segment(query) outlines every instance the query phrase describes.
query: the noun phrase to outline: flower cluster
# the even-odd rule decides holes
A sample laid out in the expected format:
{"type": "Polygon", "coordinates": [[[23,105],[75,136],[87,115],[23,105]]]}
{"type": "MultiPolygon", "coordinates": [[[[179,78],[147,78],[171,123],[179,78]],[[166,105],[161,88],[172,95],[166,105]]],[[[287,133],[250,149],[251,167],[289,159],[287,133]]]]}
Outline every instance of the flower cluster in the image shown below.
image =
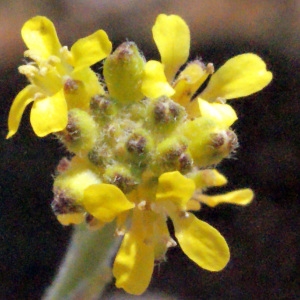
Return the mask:
{"type": "Polygon", "coordinates": [[[226,178],[215,169],[216,165],[231,154],[238,146],[237,137],[231,127],[237,119],[236,112],[225,100],[247,96],[264,88],[273,79],[261,58],[251,53],[239,55],[229,60],[214,73],[214,65],[197,59],[187,63],[190,44],[190,34],[188,26],[178,15],[159,15],[152,30],[153,37],[161,57],[161,62],[153,60],[146,61],[134,42],[124,42],[112,53],[112,46],[105,32],[100,30],[85,38],[79,40],[69,49],[61,46],[52,23],[47,18],[38,16],[25,23],[22,30],[22,36],[28,48],[24,55],[32,61],[18,69],[31,83],[18,94],[11,107],[8,123],[10,137],[16,133],[25,107],[32,101],[30,121],[34,131],[40,138],[53,132],[74,156],[60,160],[54,182],[52,209],[63,226],[85,222],[90,229],[100,229],[109,222],[116,221],[116,234],[124,236],[113,266],[113,273],[116,279],[116,286],[136,295],[143,293],[150,282],[155,262],[164,259],[168,248],[179,244],[183,252],[193,261],[205,270],[218,271],[225,267],[230,256],[226,241],[216,229],[195,217],[191,211],[198,211],[202,204],[213,207],[221,203],[245,205],[251,202],[254,193],[249,189],[238,190],[221,195],[210,196],[203,194],[207,188],[226,184],[226,178]],[[103,59],[103,81],[89,67],[103,59]],[[170,236],[166,222],[169,217],[174,224],[176,241],[170,236]],[[196,92],[209,77],[208,83],[200,94],[196,92]]]}

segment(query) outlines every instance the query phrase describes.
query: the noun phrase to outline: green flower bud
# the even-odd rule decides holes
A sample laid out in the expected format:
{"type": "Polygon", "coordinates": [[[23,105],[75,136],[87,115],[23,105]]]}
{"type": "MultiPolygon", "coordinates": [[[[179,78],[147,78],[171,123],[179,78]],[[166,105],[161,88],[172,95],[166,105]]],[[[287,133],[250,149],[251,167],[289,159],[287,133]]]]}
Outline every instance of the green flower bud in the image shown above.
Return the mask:
{"type": "Polygon", "coordinates": [[[172,137],[167,139],[162,142],[157,146],[156,157],[154,165],[154,169],[159,170],[160,173],[177,170],[182,173],[186,173],[191,169],[192,165],[192,160],[188,152],[186,152],[187,148],[187,140],[183,137],[172,137]]]}
{"type": "Polygon", "coordinates": [[[135,156],[144,156],[146,155],[152,150],[153,146],[153,141],[151,137],[147,131],[142,129],[139,129],[135,131],[128,137],[128,139],[126,143],[126,148],[128,152],[135,156]]]}
{"type": "Polygon", "coordinates": [[[96,145],[93,148],[88,154],[88,158],[90,161],[90,162],[99,167],[105,167],[106,164],[111,164],[113,161],[113,153],[111,148],[105,143],[101,142],[98,143],[97,141],[96,145]]]}
{"type": "Polygon", "coordinates": [[[213,119],[201,117],[194,120],[188,122],[184,125],[182,129],[184,136],[189,139],[189,150],[193,159],[195,163],[198,167],[204,167],[216,164],[220,162],[224,158],[229,156],[229,154],[238,146],[237,138],[233,131],[226,129],[220,129],[219,127],[213,119]]]}
{"type": "Polygon", "coordinates": [[[153,140],[150,134],[146,130],[139,128],[132,133],[128,138],[125,144],[127,152],[127,162],[131,167],[131,172],[137,176],[140,176],[141,172],[146,168],[151,158],[152,151],[154,150],[154,145],[153,140]]]}
{"type": "Polygon", "coordinates": [[[82,206],[76,204],[75,200],[69,197],[68,196],[64,191],[57,188],[53,189],[54,196],[53,200],[51,203],[51,207],[55,215],[66,214],[82,213],[84,210],[82,206]]]}
{"type": "Polygon", "coordinates": [[[96,172],[98,171],[89,162],[85,160],[75,156],[70,163],[67,169],[56,177],[54,181],[54,191],[58,191],[65,199],[72,199],[68,202],[72,202],[80,206],[83,196],[84,191],[89,185],[101,183],[100,179],[96,172]]]}
{"type": "Polygon", "coordinates": [[[154,124],[160,131],[164,131],[173,130],[176,126],[176,125],[180,123],[185,116],[185,111],[183,107],[166,96],[162,96],[161,98],[155,99],[150,107],[151,120],[154,124]]]}
{"type": "Polygon", "coordinates": [[[122,165],[116,165],[108,167],[107,168],[103,175],[104,182],[115,185],[116,186],[125,193],[125,194],[130,192],[138,183],[134,177],[131,173],[129,169],[122,165]]]}
{"type": "Polygon", "coordinates": [[[73,109],[69,111],[68,118],[68,123],[65,130],[56,134],[65,145],[69,151],[79,155],[83,155],[87,151],[91,150],[96,140],[97,136],[97,126],[91,115],[84,111],[79,109],[73,109]]]}
{"type": "Polygon", "coordinates": [[[238,146],[238,140],[237,136],[232,130],[228,129],[227,130],[223,130],[218,132],[211,135],[211,142],[212,146],[220,157],[225,158],[235,151],[238,146]]]}
{"type": "Polygon", "coordinates": [[[90,108],[93,114],[99,121],[104,120],[108,117],[116,114],[117,111],[115,103],[110,99],[109,98],[102,95],[97,95],[93,97],[92,98],[90,104],[90,108]]]}
{"type": "Polygon", "coordinates": [[[141,92],[141,86],[145,62],[137,47],[135,43],[131,42],[124,42],[105,60],[103,68],[103,73],[108,90],[111,98],[116,100],[122,103],[127,103],[129,104],[142,99],[143,95],[141,92]]]}
{"type": "Polygon", "coordinates": [[[54,194],[54,198],[51,204],[53,211],[57,217],[58,221],[63,225],[78,224],[84,221],[84,217],[85,211],[82,205],[84,190],[91,185],[101,183],[101,181],[90,163],[85,160],[74,157],[72,161],[66,166],[66,161],[60,162],[58,168],[61,171],[54,181],[54,185],[53,190],[54,194]]]}

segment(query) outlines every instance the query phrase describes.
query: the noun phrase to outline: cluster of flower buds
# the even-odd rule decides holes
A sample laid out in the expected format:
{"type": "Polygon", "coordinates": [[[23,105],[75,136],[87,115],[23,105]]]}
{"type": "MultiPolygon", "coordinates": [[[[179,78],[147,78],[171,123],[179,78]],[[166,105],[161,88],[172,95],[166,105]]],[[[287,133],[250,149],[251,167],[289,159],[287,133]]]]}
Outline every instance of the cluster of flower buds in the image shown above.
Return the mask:
{"type": "Polygon", "coordinates": [[[265,64],[257,55],[250,53],[239,55],[229,60],[215,73],[212,63],[205,64],[198,59],[186,64],[189,55],[190,39],[189,28],[181,18],[175,15],[159,15],[152,30],[154,39],[162,61],[146,60],[134,42],[124,42],[111,53],[112,46],[105,32],[101,30],[76,42],[70,50],[61,46],[52,23],[46,17],[36,17],[26,22],[22,30],[22,36],[29,49],[24,54],[33,61],[19,69],[31,82],[19,93],[12,106],[9,117],[9,137],[16,133],[25,107],[32,101],[31,124],[36,134],[41,137],[52,133],[56,135],[73,156],[60,161],[54,183],[52,208],[57,218],[63,225],[77,224],[85,222],[90,229],[99,229],[116,219],[116,233],[125,235],[114,262],[113,273],[116,279],[116,285],[133,294],[140,294],[144,292],[150,281],[155,261],[164,259],[167,249],[177,244],[169,234],[166,221],[169,217],[174,224],[175,236],[183,251],[193,261],[204,269],[215,271],[223,269],[229,260],[229,249],[223,236],[213,227],[197,218],[189,211],[198,211],[203,204],[213,207],[221,203],[244,205],[252,201],[253,193],[250,189],[244,189],[217,196],[203,195],[206,188],[226,184],[226,178],[216,170],[215,166],[234,152],[238,145],[237,137],[231,127],[237,119],[236,112],[225,100],[246,96],[262,89],[271,81],[272,77],[265,64]],[[89,66],[105,58],[102,75],[96,74],[89,66]],[[209,81],[200,94],[196,94],[202,84],[209,81]]]}

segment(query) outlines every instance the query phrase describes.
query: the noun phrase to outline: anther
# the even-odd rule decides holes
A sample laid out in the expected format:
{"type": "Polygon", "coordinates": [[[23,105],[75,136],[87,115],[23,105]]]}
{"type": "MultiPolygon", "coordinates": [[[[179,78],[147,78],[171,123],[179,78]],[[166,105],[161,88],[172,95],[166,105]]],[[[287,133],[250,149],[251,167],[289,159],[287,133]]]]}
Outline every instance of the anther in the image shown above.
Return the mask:
{"type": "Polygon", "coordinates": [[[179,213],[179,217],[182,218],[188,218],[189,217],[189,213],[186,211],[180,211],[179,213]]]}
{"type": "Polygon", "coordinates": [[[147,203],[144,199],[143,201],[139,202],[137,206],[138,209],[142,211],[147,210],[151,209],[150,208],[149,203],[147,203]]]}
{"type": "Polygon", "coordinates": [[[175,240],[171,238],[170,237],[166,243],[166,247],[169,248],[177,246],[177,244],[175,240]]]}

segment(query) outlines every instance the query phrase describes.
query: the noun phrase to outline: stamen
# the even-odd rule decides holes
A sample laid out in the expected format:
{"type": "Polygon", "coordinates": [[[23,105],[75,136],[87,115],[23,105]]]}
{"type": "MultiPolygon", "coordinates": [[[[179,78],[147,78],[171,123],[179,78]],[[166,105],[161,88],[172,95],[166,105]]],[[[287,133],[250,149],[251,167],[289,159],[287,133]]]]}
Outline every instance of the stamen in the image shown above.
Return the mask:
{"type": "Polygon", "coordinates": [[[206,67],[206,69],[207,73],[212,74],[213,74],[215,70],[214,71],[214,67],[213,63],[208,63],[206,67]]]}
{"type": "Polygon", "coordinates": [[[166,247],[169,248],[177,246],[177,244],[175,240],[171,238],[169,238],[166,244],[166,247]]]}

